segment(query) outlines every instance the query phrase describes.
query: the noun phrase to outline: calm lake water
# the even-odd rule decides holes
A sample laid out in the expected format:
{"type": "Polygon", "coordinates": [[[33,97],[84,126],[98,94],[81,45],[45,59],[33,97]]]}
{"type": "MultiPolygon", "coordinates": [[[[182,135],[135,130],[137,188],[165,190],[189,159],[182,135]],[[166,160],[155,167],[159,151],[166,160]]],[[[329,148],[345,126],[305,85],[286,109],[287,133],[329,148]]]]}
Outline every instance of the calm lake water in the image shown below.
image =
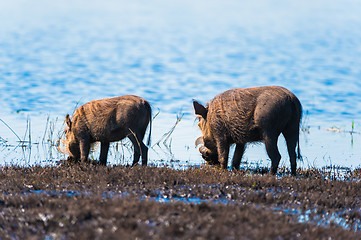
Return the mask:
{"type": "MultiPolygon", "coordinates": [[[[304,161],[298,163],[302,167],[322,167],[332,165],[355,168],[361,165],[361,26],[361,0],[329,1],[302,1],[262,0],[249,2],[236,0],[218,1],[143,1],[93,0],[35,1],[15,0],[0,2],[0,120],[0,164],[52,164],[65,157],[48,144],[49,140],[54,142],[62,128],[64,116],[77,106],[91,100],[127,94],[135,94],[146,98],[152,105],[155,118],[153,126],[152,143],[160,142],[150,150],[150,162],[154,164],[166,164],[176,166],[199,165],[203,162],[194,144],[195,138],[200,135],[192,110],[192,98],[205,103],[219,93],[231,88],[239,88],[266,85],[281,85],[293,91],[302,102],[304,111],[303,123],[300,143],[304,161]],[[182,118],[169,137],[164,136],[175,124],[177,116],[182,118]],[[24,148],[18,145],[18,138],[11,130],[15,132],[23,142],[24,148]],[[328,131],[329,128],[338,128],[340,132],[328,131]]],[[[244,164],[271,166],[262,144],[249,146],[243,160],[244,164]]],[[[129,143],[114,145],[109,157],[109,162],[116,164],[130,163],[129,143]]],[[[280,149],[282,156],[282,165],[289,166],[284,140],[280,137],[280,149]]]]}

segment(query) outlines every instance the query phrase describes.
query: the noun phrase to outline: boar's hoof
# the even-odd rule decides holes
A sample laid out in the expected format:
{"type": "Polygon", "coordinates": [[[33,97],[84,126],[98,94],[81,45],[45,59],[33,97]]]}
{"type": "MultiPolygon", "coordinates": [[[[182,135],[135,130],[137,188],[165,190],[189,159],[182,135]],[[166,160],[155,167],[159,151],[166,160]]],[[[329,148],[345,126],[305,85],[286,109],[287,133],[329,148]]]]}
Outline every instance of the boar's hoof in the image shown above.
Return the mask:
{"type": "Polygon", "coordinates": [[[78,161],[76,158],[69,156],[68,155],[67,162],[72,163],[77,163],[78,161]]]}

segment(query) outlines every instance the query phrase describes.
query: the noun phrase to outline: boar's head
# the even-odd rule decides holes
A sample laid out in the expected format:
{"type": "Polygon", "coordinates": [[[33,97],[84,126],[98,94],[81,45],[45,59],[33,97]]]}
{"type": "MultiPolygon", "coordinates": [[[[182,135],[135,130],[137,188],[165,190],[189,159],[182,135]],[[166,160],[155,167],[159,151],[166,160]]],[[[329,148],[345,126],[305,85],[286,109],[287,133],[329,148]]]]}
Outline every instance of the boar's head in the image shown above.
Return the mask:
{"type": "Polygon", "coordinates": [[[202,155],[202,158],[209,164],[214,165],[218,165],[220,164],[218,160],[218,156],[217,151],[213,151],[208,148],[204,145],[203,138],[204,137],[199,137],[196,141],[196,146],[198,146],[197,140],[202,139],[202,143],[203,142],[199,149],[199,151],[202,155]]]}
{"type": "Polygon", "coordinates": [[[79,142],[76,137],[73,131],[72,126],[73,125],[69,115],[68,113],[65,118],[66,118],[66,122],[67,126],[65,129],[65,140],[67,148],[67,149],[69,153],[68,161],[78,161],[80,158],[80,151],[79,142]]]}
{"type": "Polygon", "coordinates": [[[208,108],[202,105],[196,101],[194,99],[193,103],[194,109],[197,116],[199,120],[198,126],[202,132],[202,136],[196,140],[196,145],[201,144],[203,145],[199,148],[200,153],[202,154],[202,158],[208,162],[210,164],[215,165],[219,165],[218,156],[215,140],[211,132],[207,119],[208,108]]]}

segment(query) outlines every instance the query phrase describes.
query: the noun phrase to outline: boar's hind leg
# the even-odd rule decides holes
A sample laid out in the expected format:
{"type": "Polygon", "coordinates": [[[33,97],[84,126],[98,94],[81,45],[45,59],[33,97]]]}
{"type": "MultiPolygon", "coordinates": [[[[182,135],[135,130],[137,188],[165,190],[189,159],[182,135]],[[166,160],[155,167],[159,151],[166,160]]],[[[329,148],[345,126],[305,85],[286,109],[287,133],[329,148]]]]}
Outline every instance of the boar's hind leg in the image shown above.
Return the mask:
{"type": "Polygon", "coordinates": [[[100,157],[99,161],[101,165],[106,165],[107,161],[107,157],[110,143],[108,142],[101,142],[101,146],[100,157]]]}
{"type": "Polygon", "coordinates": [[[239,170],[239,168],[243,154],[245,149],[245,145],[243,144],[237,144],[236,147],[233,158],[232,163],[232,169],[235,170],[239,170]]]}
{"type": "Polygon", "coordinates": [[[142,142],[141,142],[142,158],[142,165],[145,166],[147,165],[148,155],[148,147],[142,142]]]}
{"type": "Polygon", "coordinates": [[[297,130],[292,132],[290,131],[283,132],[283,134],[285,138],[287,146],[289,156],[290,160],[291,170],[291,174],[295,176],[296,174],[297,163],[296,160],[296,147],[297,143],[299,140],[299,133],[298,128],[297,130]]]}
{"type": "Polygon", "coordinates": [[[148,147],[144,144],[142,140],[144,138],[136,137],[140,135],[136,134],[136,136],[132,135],[129,135],[129,139],[130,139],[133,145],[134,149],[134,153],[133,162],[132,166],[136,165],[139,161],[140,155],[142,158],[142,165],[146,166],[147,164],[148,147]]]}
{"type": "Polygon", "coordinates": [[[90,150],[90,142],[86,140],[81,140],[79,144],[80,148],[81,156],[81,162],[86,162],[88,161],[88,157],[90,150]]]}
{"type": "Polygon", "coordinates": [[[277,146],[278,136],[274,134],[270,135],[267,135],[264,139],[267,153],[271,160],[271,172],[272,174],[276,174],[281,157],[277,146]]]}

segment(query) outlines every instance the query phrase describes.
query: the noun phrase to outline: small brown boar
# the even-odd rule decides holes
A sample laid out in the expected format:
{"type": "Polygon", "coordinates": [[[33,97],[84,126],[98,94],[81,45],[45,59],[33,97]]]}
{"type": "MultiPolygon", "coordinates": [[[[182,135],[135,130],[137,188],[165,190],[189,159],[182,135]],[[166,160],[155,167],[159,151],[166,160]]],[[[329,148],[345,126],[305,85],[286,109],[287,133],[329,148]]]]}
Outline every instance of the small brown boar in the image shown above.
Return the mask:
{"type": "Polygon", "coordinates": [[[149,145],[151,133],[151,121],[152,117],[150,104],[144,99],[140,97],[131,95],[122,96],[91,101],[83,105],[76,109],[71,121],[69,114],[65,116],[67,126],[66,131],[65,140],[69,155],[68,160],[75,161],[87,161],[90,150],[91,143],[99,141],[101,145],[99,164],[106,165],[109,146],[110,142],[118,141],[128,137],[132,143],[134,148],[134,153],[133,166],[138,163],[140,156],[142,157],[142,165],[147,165],[148,147],[142,142],[148,125],[150,123],[148,142],[149,145]]]}
{"type": "Polygon", "coordinates": [[[221,164],[222,168],[226,169],[228,162],[229,148],[231,144],[236,144],[235,151],[232,162],[232,168],[238,171],[245,148],[246,143],[262,141],[265,143],[267,153],[271,160],[271,170],[272,174],[276,174],[281,157],[277,145],[278,137],[282,133],[285,138],[290,159],[292,176],[296,174],[296,158],[300,158],[299,139],[299,130],[302,113],[301,103],[293,93],[283,87],[273,86],[238,89],[232,89],[218,95],[208,103],[206,107],[194,100],[193,104],[195,112],[199,119],[199,126],[202,132],[202,137],[197,139],[196,145],[200,143],[204,144],[199,150],[205,160],[211,164],[221,164]],[[298,144],[298,156],[296,156],[296,147],[298,144]]]}

